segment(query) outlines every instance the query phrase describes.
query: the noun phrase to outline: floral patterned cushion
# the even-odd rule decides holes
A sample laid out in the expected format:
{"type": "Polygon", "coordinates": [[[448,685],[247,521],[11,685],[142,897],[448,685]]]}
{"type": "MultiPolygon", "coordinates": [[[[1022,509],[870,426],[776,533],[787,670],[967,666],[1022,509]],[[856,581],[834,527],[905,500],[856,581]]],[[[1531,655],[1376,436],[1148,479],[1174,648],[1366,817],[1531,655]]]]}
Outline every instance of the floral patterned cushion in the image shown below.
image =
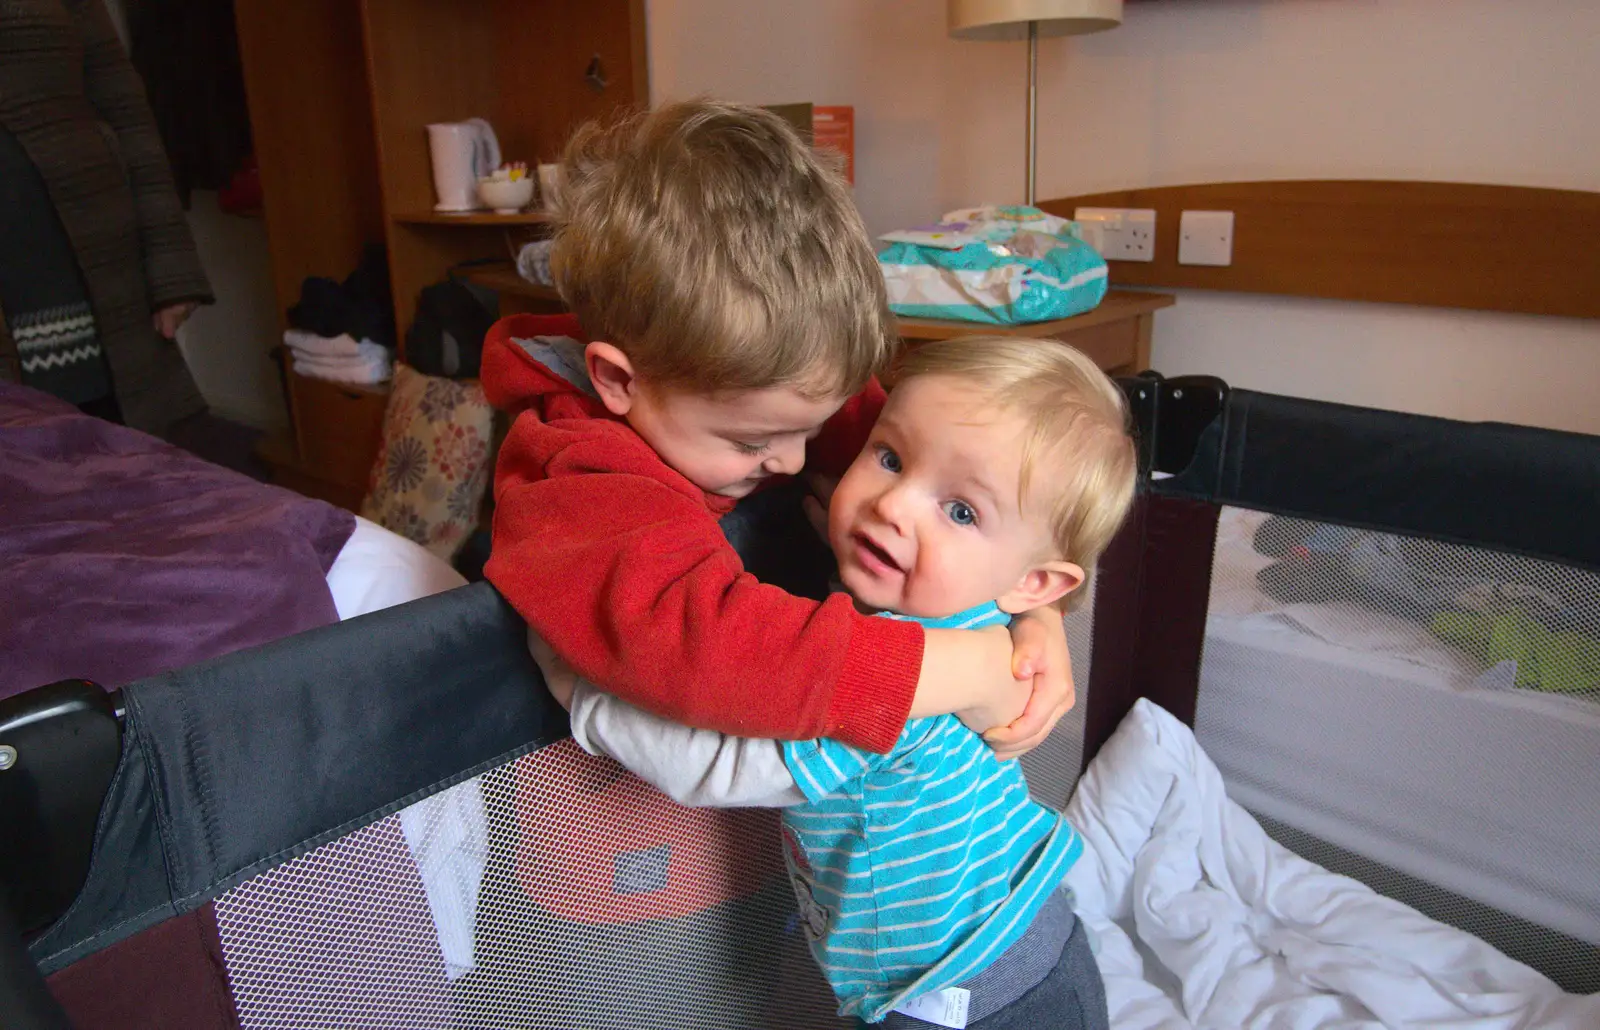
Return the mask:
{"type": "Polygon", "coordinates": [[[360,514],[450,560],[476,525],[488,477],[492,411],[479,384],[424,375],[407,366],[397,365],[383,424],[382,439],[360,514]]]}

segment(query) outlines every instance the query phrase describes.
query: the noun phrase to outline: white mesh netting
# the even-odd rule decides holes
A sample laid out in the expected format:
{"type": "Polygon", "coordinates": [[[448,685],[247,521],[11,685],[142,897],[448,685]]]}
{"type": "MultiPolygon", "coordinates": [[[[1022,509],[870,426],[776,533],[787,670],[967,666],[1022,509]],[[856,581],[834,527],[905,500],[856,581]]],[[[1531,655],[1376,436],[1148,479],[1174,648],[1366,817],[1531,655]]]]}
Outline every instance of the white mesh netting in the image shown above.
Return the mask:
{"type": "Polygon", "coordinates": [[[585,755],[569,740],[540,750],[255,877],[217,900],[216,910],[232,991],[245,1028],[415,1027],[420,1028],[838,1027],[832,1000],[791,917],[793,898],[783,873],[774,812],[690,810],[678,807],[613,763],[585,755]]]}
{"type": "MultiPolygon", "coordinates": [[[[793,1030],[845,1027],[794,918],[794,899],[781,863],[776,812],[682,809],[611,762],[586,756],[569,740],[536,751],[255,877],[218,899],[215,908],[231,987],[244,1030],[376,1027],[561,1030],[721,1028],[793,1030]]],[[[1077,710],[1024,763],[1034,791],[1045,803],[1062,807],[1077,777],[1089,654],[1087,604],[1069,622],[1079,694],[1077,710]]]]}
{"type": "Polygon", "coordinates": [[[1079,603],[1064,619],[1071,654],[1073,675],[1076,691],[1076,704],[1062,719],[1043,744],[1019,759],[1032,796],[1040,803],[1059,810],[1065,807],[1076,785],[1081,768],[1086,714],[1088,706],[1090,670],[1092,658],[1094,582],[1091,578],[1089,587],[1079,603]]]}
{"type": "Polygon", "coordinates": [[[1469,929],[1575,991],[1600,989],[1600,823],[1600,575],[1558,564],[1478,549],[1225,508],[1219,523],[1196,723],[1197,739],[1222,769],[1232,798],[1260,816],[1279,839],[1312,861],[1359,879],[1446,922],[1469,929]]]}

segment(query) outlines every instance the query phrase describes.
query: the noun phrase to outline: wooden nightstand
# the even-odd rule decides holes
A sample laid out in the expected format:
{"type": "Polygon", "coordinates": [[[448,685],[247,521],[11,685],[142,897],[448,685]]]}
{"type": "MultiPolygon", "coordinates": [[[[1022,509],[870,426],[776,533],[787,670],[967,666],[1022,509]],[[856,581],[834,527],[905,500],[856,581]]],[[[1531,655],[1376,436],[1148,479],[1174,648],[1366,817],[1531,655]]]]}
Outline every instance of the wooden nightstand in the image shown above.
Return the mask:
{"type": "Polygon", "coordinates": [[[906,318],[897,320],[901,336],[910,347],[922,342],[972,335],[993,335],[1053,339],[1068,343],[1094,358],[1101,368],[1113,374],[1131,375],[1149,368],[1154,311],[1174,305],[1177,298],[1169,294],[1112,289],[1094,310],[1071,318],[1025,325],[1005,326],[953,321],[906,318]]]}

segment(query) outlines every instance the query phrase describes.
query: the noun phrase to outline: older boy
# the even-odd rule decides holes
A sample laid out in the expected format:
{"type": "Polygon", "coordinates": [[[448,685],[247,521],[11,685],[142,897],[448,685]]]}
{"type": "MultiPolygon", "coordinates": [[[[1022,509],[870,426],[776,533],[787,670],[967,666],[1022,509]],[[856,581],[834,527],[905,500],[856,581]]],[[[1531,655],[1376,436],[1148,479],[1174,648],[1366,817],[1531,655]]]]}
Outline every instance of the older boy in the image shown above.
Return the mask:
{"type": "MultiPolygon", "coordinates": [[[[1059,814],[1032,802],[1017,766],[999,762],[971,731],[949,716],[911,720],[885,757],[825,739],[789,743],[734,738],[668,723],[575,681],[546,656],[547,676],[558,697],[570,698],[574,738],[591,753],[609,755],[687,805],[782,806],[788,867],[813,952],[847,1014],[897,1027],[1106,1028],[1104,990],[1084,935],[1058,885],[1081,851],[1081,841],[1059,814]]],[[[962,629],[992,625],[1066,595],[1082,583],[1125,515],[1133,495],[1136,461],[1120,392],[1086,357],[1055,342],[979,338],[932,344],[910,355],[869,441],[832,496],[829,534],[844,583],[858,603],[896,621],[962,629]]]]}
{"type": "Polygon", "coordinates": [[[718,517],[770,480],[806,469],[838,475],[854,456],[884,400],[874,378],[896,341],[873,251],[841,177],[823,166],[780,118],[758,109],[698,101],[669,106],[613,127],[579,132],[565,158],[551,271],[577,320],[516,316],[498,322],[486,340],[483,381],[491,401],[516,416],[496,467],[493,551],[485,573],[558,656],[617,695],[675,721],[744,735],[800,739],[826,735],[877,753],[892,747],[909,716],[960,712],[979,730],[1009,723],[1032,695],[1022,719],[991,737],[1009,754],[1036,744],[1072,702],[1064,633],[1053,609],[1019,622],[1017,667],[1006,632],[963,633],[863,617],[843,594],[815,603],[754,580],[718,528],[718,517]]]}

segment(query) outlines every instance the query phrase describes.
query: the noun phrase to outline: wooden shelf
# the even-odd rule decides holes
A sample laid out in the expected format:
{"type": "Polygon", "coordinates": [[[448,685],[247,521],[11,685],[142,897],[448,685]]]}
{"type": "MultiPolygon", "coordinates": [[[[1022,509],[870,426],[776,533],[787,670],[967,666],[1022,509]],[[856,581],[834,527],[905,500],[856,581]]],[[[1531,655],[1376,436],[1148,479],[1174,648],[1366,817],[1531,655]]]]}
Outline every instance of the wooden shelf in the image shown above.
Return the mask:
{"type": "MultiPolygon", "coordinates": [[[[1020,325],[991,325],[969,322],[906,318],[898,319],[899,333],[909,348],[932,341],[968,336],[1001,336],[1059,341],[1071,345],[1094,360],[1099,367],[1115,375],[1132,375],[1149,368],[1154,311],[1174,305],[1176,298],[1168,294],[1111,289],[1095,310],[1066,319],[1020,325]]],[[[885,381],[895,378],[892,369],[885,381]]]]}
{"type": "Polygon", "coordinates": [[[455,273],[458,277],[473,283],[499,292],[542,301],[561,302],[560,294],[552,287],[536,284],[525,279],[508,263],[490,265],[472,266],[460,269],[455,273]]]}
{"type": "Polygon", "coordinates": [[[542,211],[530,211],[507,215],[484,211],[456,213],[426,211],[395,214],[392,221],[408,225],[471,226],[525,226],[546,224],[550,219],[550,214],[542,211]]]}
{"type": "Polygon", "coordinates": [[[1091,311],[1066,319],[1018,325],[995,325],[973,322],[912,318],[897,319],[901,337],[908,340],[929,341],[976,335],[1034,337],[1056,337],[1102,325],[1138,317],[1175,304],[1177,298],[1168,294],[1121,290],[1110,290],[1100,305],[1091,311]]]}

